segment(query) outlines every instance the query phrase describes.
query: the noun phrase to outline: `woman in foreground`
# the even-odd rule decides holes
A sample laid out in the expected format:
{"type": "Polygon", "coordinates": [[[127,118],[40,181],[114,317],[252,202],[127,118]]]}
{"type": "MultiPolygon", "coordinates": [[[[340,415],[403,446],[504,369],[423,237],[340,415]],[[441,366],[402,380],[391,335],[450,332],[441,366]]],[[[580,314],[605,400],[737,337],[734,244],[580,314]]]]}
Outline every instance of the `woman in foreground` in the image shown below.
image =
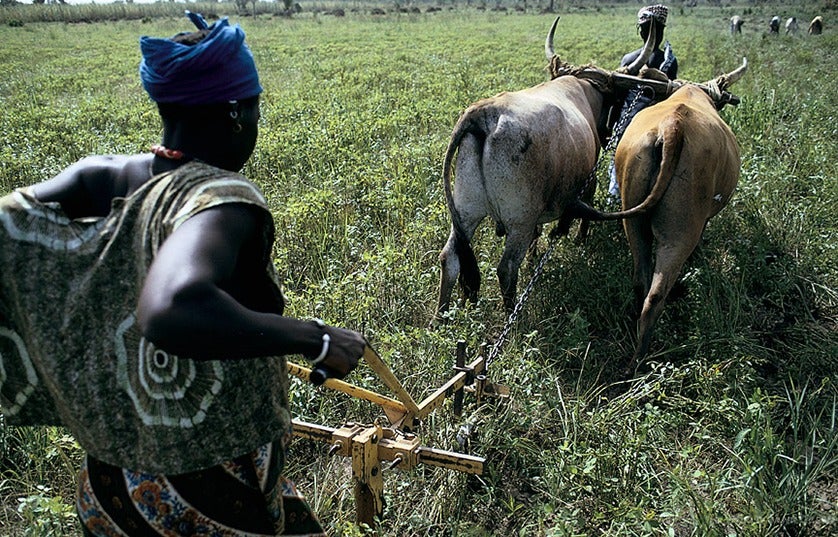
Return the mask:
{"type": "Polygon", "coordinates": [[[303,354],[334,377],[343,377],[356,366],[366,343],[358,332],[282,316],[284,302],[270,256],[274,233],[272,218],[259,188],[238,173],[253,152],[257,138],[261,85],[241,28],[222,19],[209,27],[199,15],[188,14],[199,30],[164,39],[142,37],[141,76],[144,87],[158,106],[163,125],[162,142],[146,154],[90,157],[73,164],[53,178],[0,198],[0,361],[6,377],[0,383],[0,406],[9,425],[65,425],[87,452],[79,477],[78,512],[85,535],[322,535],[324,529],[282,471],[291,429],[285,354],[303,354]]]}

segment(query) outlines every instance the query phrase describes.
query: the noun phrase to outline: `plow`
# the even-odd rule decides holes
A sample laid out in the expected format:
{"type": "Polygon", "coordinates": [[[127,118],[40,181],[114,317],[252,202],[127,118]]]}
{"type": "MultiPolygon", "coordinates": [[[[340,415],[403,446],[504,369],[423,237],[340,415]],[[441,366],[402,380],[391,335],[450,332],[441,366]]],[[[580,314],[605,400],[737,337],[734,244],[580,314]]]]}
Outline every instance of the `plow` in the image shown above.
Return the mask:
{"type": "Polygon", "coordinates": [[[471,474],[481,474],[485,461],[482,457],[424,446],[417,432],[422,420],[441,406],[448,397],[453,398],[453,411],[456,416],[461,416],[465,392],[471,392],[479,400],[488,397],[508,397],[507,387],[490,383],[486,374],[487,359],[480,355],[467,364],[465,342],[458,342],[453,376],[418,404],[404,387],[389,367],[371,346],[366,347],[363,359],[393,395],[389,396],[340,380],[318,377],[318,372],[288,361],[288,373],[305,381],[322,382],[323,387],[369,402],[380,407],[389,423],[384,425],[377,421],[373,423],[346,422],[337,428],[293,419],[293,436],[329,444],[328,455],[351,458],[352,477],[357,523],[373,526],[384,510],[384,485],[383,468],[409,470],[421,464],[471,474]]]}

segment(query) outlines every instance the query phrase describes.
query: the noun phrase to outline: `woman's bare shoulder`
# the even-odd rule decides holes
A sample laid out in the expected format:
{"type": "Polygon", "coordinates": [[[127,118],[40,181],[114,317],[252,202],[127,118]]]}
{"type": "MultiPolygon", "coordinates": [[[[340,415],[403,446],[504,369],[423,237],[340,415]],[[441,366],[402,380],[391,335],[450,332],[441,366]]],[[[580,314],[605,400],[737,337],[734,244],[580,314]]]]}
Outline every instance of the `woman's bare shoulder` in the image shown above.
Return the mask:
{"type": "Polygon", "coordinates": [[[61,203],[65,210],[71,217],[86,216],[102,216],[109,211],[111,198],[126,196],[150,178],[150,166],[152,158],[150,154],[137,154],[135,155],[94,155],[82,158],[69,166],[52,178],[33,186],[33,194],[42,201],[55,201],[61,203]]]}
{"type": "Polygon", "coordinates": [[[150,153],[143,154],[119,155],[96,155],[84,158],[77,163],[77,171],[85,185],[87,191],[91,193],[100,193],[106,197],[126,197],[152,177],[151,164],[153,157],[150,153]]]}

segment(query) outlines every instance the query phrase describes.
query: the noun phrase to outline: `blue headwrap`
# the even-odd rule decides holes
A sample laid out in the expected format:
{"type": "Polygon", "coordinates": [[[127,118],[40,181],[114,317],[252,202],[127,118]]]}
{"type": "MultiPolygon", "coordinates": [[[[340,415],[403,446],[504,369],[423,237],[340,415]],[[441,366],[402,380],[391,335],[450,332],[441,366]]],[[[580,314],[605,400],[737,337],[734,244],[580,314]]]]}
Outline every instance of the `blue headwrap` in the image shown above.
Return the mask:
{"type": "Polygon", "coordinates": [[[213,104],[254,97],[262,92],[252,53],[244,42],[245,34],[238,24],[230,26],[226,16],[208,27],[202,16],[187,11],[186,15],[201,29],[207,29],[211,32],[197,44],[189,45],[178,43],[168,38],[141,37],[140,46],[143,58],[140,64],[140,74],[143,86],[154,101],[161,103],[172,103],[188,105],[213,104]]]}

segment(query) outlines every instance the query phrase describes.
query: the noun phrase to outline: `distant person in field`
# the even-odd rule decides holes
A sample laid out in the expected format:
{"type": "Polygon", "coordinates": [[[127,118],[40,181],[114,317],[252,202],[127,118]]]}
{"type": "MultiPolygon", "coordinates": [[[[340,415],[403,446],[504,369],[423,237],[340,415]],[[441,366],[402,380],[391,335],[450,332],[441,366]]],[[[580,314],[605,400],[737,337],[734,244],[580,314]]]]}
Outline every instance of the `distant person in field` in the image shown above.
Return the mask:
{"type": "MultiPolygon", "coordinates": [[[[664,41],[664,34],[668,13],[668,7],[659,4],[644,7],[639,10],[637,17],[637,28],[644,44],[653,26],[656,32],[655,48],[646,66],[656,69],[665,75],[664,79],[675,80],[678,72],[678,63],[670,44],[667,40],[662,51],[661,46],[664,41]]],[[[642,84],[628,90],[626,97],[617,103],[610,111],[609,124],[613,131],[611,136],[619,138],[633,117],[641,110],[657,102],[652,94],[643,91],[642,84]]],[[[610,168],[610,176],[609,195],[619,199],[619,189],[617,183],[612,161],[610,168]]],[[[629,65],[639,57],[643,47],[625,54],[620,63],[621,68],[629,65]]]]}
{"type": "Polygon", "coordinates": [[[324,535],[322,526],[282,471],[291,429],[285,354],[302,354],[340,379],[356,366],[366,344],[358,332],[282,316],[284,301],[270,257],[274,236],[272,216],[258,187],[238,173],[254,151],[258,131],[260,82],[243,30],[223,19],[209,27],[200,15],[188,14],[199,30],[165,38],[141,37],[141,80],[163,119],[162,141],[145,154],[86,157],[47,181],[0,196],[0,367],[0,407],[10,425],[59,425],[67,427],[87,453],[78,480],[77,511],[85,536],[209,536],[324,535]]]}

